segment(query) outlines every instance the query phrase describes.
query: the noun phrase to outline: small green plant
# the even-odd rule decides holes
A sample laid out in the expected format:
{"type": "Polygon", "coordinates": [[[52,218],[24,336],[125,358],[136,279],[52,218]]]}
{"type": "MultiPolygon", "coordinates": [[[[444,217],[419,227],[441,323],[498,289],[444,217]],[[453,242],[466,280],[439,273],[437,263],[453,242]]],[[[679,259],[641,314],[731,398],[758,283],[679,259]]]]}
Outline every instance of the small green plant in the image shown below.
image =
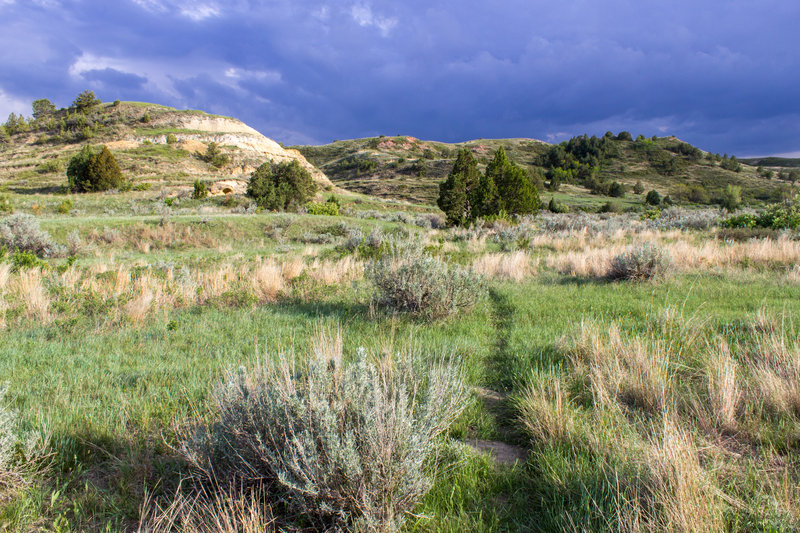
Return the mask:
{"type": "Polygon", "coordinates": [[[27,251],[22,251],[18,250],[12,254],[10,258],[13,271],[17,271],[39,267],[47,267],[46,263],[37,257],[34,253],[27,251]]]}
{"type": "Polygon", "coordinates": [[[618,255],[613,258],[607,275],[610,280],[646,281],[656,279],[664,276],[670,265],[670,259],[667,253],[654,244],[648,243],[641,245],[636,245],[626,252],[618,255]]]}
{"type": "Polygon", "coordinates": [[[74,208],[73,203],[71,199],[64,199],[58,206],[57,210],[59,214],[67,214],[74,208]]]}
{"type": "Polygon", "coordinates": [[[169,133],[166,137],[166,143],[169,145],[177,144],[178,140],[175,134],[169,133]]]}
{"type": "Polygon", "coordinates": [[[13,204],[9,195],[5,194],[0,194],[0,214],[10,214],[14,212],[14,208],[13,204]]]}
{"type": "Polygon", "coordinates": [[[193,188],[192,198],[197,199],[202,199],[207,197],[209,193],[205,183],[201,180],[195,180],[193,188]]]}
{"type": "Polygon", "coordinates": [[[63,167],[60,161],[56,159],[52,159],[39,164],[36,168],[36,172],[40,174],[44,174],[60,172],[63,168],[63,167]]]}
{"type": "Polygon", "coordinates": [[[338,200],[335,196],[331,195],[326,202],[312,202],[305,205],[306,209],[309,214],[316,215],[339,216],[340,204],[338,200]]]}
{"type": "Polygon", "coordinates": [[[173,206],[175,202],[175,198],[169,197],[164,199],[164,204],[168,207],[173,207],[173,206]]]}
{"type": "Polygon", "coordinates": [[[132,186],[132,190],[135,191],[146,191],[151,189],[152,188],[152,184],[148,182],[143,182],[145,183],[139,183],[132,186]]]}

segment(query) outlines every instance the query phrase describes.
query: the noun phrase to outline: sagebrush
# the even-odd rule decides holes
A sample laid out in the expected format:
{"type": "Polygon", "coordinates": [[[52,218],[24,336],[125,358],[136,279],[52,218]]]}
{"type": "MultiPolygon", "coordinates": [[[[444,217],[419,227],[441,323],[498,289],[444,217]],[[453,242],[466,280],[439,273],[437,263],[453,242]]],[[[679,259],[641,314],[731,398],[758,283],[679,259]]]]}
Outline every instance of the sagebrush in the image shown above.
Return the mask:
{"type": "Polygon", "coordinates": [[[187,440],[184,449],[187,458],[206,478],[231,483],[269,482],[292,508],[321,527],[342,527],[370,531],[396,531],[403,525],[405,514],[418,504],[432,484],[433,460],[440,436],[463,410],[466,392],[463,377],[454,366],[427,361],[428,371],[424,376],[414,369],[410,358],[397,356],[370,357],[361,348],[354,362],[344,363],[341,335],[323,334],[314,342],[309,360],[302,364],[284,353],[249,370],[231,371],[213,396],[219,418],[212,426],[199,430],[187,440]]]}

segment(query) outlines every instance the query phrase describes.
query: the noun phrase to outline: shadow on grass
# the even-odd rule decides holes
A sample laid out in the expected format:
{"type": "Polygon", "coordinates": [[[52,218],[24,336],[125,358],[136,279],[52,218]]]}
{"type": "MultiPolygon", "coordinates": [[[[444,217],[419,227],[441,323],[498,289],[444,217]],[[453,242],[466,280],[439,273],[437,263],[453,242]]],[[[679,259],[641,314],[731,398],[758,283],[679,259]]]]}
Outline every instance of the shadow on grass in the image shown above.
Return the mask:
{"type": "Polygon", "coordinates": [[[7,188],[10,192],[21,195],[59,194],[67,194],[68,190],[63,186],[52,186],[32,187],[16,186],[12,185],[7,188]]]}

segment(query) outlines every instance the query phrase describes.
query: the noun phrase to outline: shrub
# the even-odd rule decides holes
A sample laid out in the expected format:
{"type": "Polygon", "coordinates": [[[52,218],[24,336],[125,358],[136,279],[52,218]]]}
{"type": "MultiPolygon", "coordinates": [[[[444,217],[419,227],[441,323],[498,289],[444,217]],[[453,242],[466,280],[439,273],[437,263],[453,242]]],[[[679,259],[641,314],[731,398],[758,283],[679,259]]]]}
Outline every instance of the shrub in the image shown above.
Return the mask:
{"type": "Polygon", "coordinates": [[[62,167],[61,162],[56,159],[52,159],[39,164],[36,168],[37,173],[42,174],[53,173],[61,171],[62,167]]]}
{"type": "Polygon", "coordinates": [[[94,92],[90,90],[85,90],[79,94],[73,102],[73,106],[77,108],[79,112],[87,112],[91,110],[102,102],[96,97],[94,92]]]}
{"type": "Polygon", "coordinates": [[[199,157],[203,160],[218,169],[221,168],[229,163],[229,158],[226,154],[222,153],[219,147],[215,142],[211,142],[207,147],[205,154],[199,157]]]}
{"type": "Polygon", "coordinates": [[[666,272],[670,264],[669,256],[661,249],[655,245],[647,244],[635,246],[625,253],[615,256],[612,261],[608,273],[608,278],[614,280],[646,281],[662,277],[666,272]]]}
{"type": "Polygon", "coordinates": [[[235,486],[243,482],[270,481],[284,493],[279,496],[321,530],[398,531],[406,516],[423,497],[432,484],[432,459],[438,447],[437,437],[444,433],[463,409],[467,392],[463,377],[453,366],[428,360],[418,363],[429,368],[424,377],[414,368],[411,357],[369,358],[362,348],[353,364],[343,363],[341,335],[322,335],[314,342],[307,362],[298,364],[286,354],[251,371],[230,372],[213,396],[218,418],[214,424],[191,435],[183,448],[187,458],[204,475],[213,471],[216,481],[235,486]]]}
{"type": "Polygon", "coordinates": [[[14,208],[10,198],[7,194],[0,194],[0,213],[9,214],[14,212],[14,208]]]}
{"type": "Polygon", "coordinates": [[[247,195],[254,199],[259,207],[272,210],[286,210],[306,203],[317,190],[317,186],[308,170],[302,167],[296,159],[275,164],[271,161],[261,165],[252,175],[247,190],[247,195]]]}
{"type": "Polygon", "coordinates": [[[316,215],[339,216],[340,204],[337,198],[333,195],[325,202],[312,202],[305,205],[306,209],[309,214],[316,215]]]}
{"type": "Polygon", "coordinates": [[[69,189],[74,192],[92,192],[118,189],[123,185],[124,179],[121,171],[113,155],[104,145],[99,153],[95,153],[89,145],[85,145],[78,154],[71,158],[67,169],[68,185],[69,189]]]}
{"type": "Polygon", "coordinates": [[[14,214],[0,220],[0,245],[12,250],[34,253],[37,257],[51,257],[61,253],[61,247],[56,244],[48,233],[42,230],[37,219],[31,215],[25,214],[14,214]]]}
{"type": "Polygon", "coordinates": [[[650,190],[647,194],[645,202],[650,205],[657,206],[661,204],[661,195],[655,190],[650,190]]]}
{"type": "Polygon", "coordinates": [[[422,246],[411,245],[406,247],[396,247],[393,253],[386,255],[371,265],[367,272],[377,288],[377,302],[391,311],[403,312],[429,320],[446,317],[464,309],[472,307],[484,289],[484,281],[482,277],[459,265],[452,265],[421,251],[422,246]]]}
{"type": "Polygon", "coordinates": [[[196,199],[200,199],[208,197],[208,190],[205,183],[201,180],[195,180],[193,188],[192,198],[196,199]]]}
{"type": "Polygon", "coordinates": [[[178,142],[178,140],[175,134],[169,133],[166,137],[166,142],[169,146],[178,142]]]}
{"type": "Polygon", "coordinates": [[[15,435],[16,423],[16,416],[14,412],[10,410],[6,404],[7,384],[0,384],[0,484],[4,479],[11,469],[14,459],[14,455],[17,444],[17,436],[15,435]]]}
{"type": "Polygon", "coordinates": [[[60,214],[68,214],[73,208],[73,204],[72,200],[68,199],[64,199],[58,206],[57,211],[60,214]]]}
{"type": "Polygon", "coordinates": [[[12,254],[11,258],[12,270],[16,272],[17,271],[40,267],[45,267],[46,263],[39,259],[34,253],[26,251],[20,251],[18,250],[12,254]]]}
{"type": "Polygon", "coordinates": [[[551,199],[548,205],[548,210],[553,213],[557,213],[561,214],[569,212],[569,207],[566,205],[559,202],[554,198],[551,199]]]}

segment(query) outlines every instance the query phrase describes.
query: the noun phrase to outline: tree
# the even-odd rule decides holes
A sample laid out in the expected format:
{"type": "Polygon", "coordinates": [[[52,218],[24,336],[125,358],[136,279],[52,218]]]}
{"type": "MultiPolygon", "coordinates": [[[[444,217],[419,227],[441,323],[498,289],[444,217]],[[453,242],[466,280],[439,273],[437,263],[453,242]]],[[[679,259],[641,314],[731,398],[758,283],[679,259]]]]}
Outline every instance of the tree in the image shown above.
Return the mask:
{"type": "Polygon", "coordinates": [[[247,195],[253,198],[258,206],[272,210],[287,210],[305,204],[315,193],[318,188],[309,171],[301,166],[297,160],[291,160],[276,164],[271,161],[263,164],[252,174],[247,190],[247,195]]]}
{"type": "Polygon", "coordinates": [[[91,192],[102,191],[120,188],[124,181],[122,173],[113,155],[105,145],[97,154],[87,143],[70,161],[67,169],[68,187],[73,192],[91,192]]]}
{"type": "Polygon", "coordinates": [[[661,196],[656,190],[652,190],[647,193],[646,199],[646,203],[650,205],[657,206],[661,204],[661,196]]]}
{"type": "Polygon", "coordinates": [[[10,136],[6,129],[4,125],[0,124],[0,144],[6,144],[10,143],[10,136]]]}
{"type": "Polygon", "coordinates": [[[6,122],[4,126],[6,131],[10,135],[14,135],[18,133],[23,133],[28,131],[29,127],[28,123],[23,115],[16,115],[14,112],[10,113],[6,122]]]}
{"type": "Polygon", "coordinates": [[[73,102],[73,106],[77,108],[81,112],[88,112],[97,105],[102,104],[101,100],[97,99],[93,91],[89,90],[85,90],[79,94],[73,102]]]}
{"type": "Polygon", "coordinates": [[[721,200],[721,204],[729,213],[737,209],[741,203],[741,187],[730,184],[728,184],[722,194],[721,200]]]}
{"type": "Polygon", "coordinates": [[[477,167],[477,162],[469,149],[463,148],[459,151],[453,167],[446,180],[439,185],[440,192],[436,203],[445,214],[449,225],[462,225],[473,218],[473,204],[475,200],[475,190],[480,180],[480,174],[477,167]]]}
{"type": "Polygon", "coordinates": [[[620,198],[625,196],[625,189],[624,185],[617,181],[613,181],[608,188],[608,196],[620,198]]]}
{"type": "Polygon", "coordinates": [[[496,211],[485,213],[490,215],[499,213],[500,210],[504,210],[510,214],[536,214],[540,207],[538,192],[533,185],[531,177],[528,171],[509,160],[502,146],[495,153],[494,157],[487,167],[486,174],[496,186],[498,199],[496,211]]]}
{"type": "Polygon", "coordinates": [[[38,99],[33,101],[32,106],[33,115],[34,119],[39,120],[48,116],[54,113],[56,109],[55,105],[51,103],[49,99],[44,98],[42,99],[38,99]]]}
{"type": "Polygon", "coordinates": [[[634,186],[633,188],[633,192],[638,195],[638,194],[642,194],[644,191],[644,187],[641,181],[637,181],[634,186]]]}
{"type": "Polygon", "coordinates": [[[218,169],[228,164],[229,158],[226,154],[222,153],[216,142],[210,142],[205,153],[201,158],[204,161],[218,169]]]}

